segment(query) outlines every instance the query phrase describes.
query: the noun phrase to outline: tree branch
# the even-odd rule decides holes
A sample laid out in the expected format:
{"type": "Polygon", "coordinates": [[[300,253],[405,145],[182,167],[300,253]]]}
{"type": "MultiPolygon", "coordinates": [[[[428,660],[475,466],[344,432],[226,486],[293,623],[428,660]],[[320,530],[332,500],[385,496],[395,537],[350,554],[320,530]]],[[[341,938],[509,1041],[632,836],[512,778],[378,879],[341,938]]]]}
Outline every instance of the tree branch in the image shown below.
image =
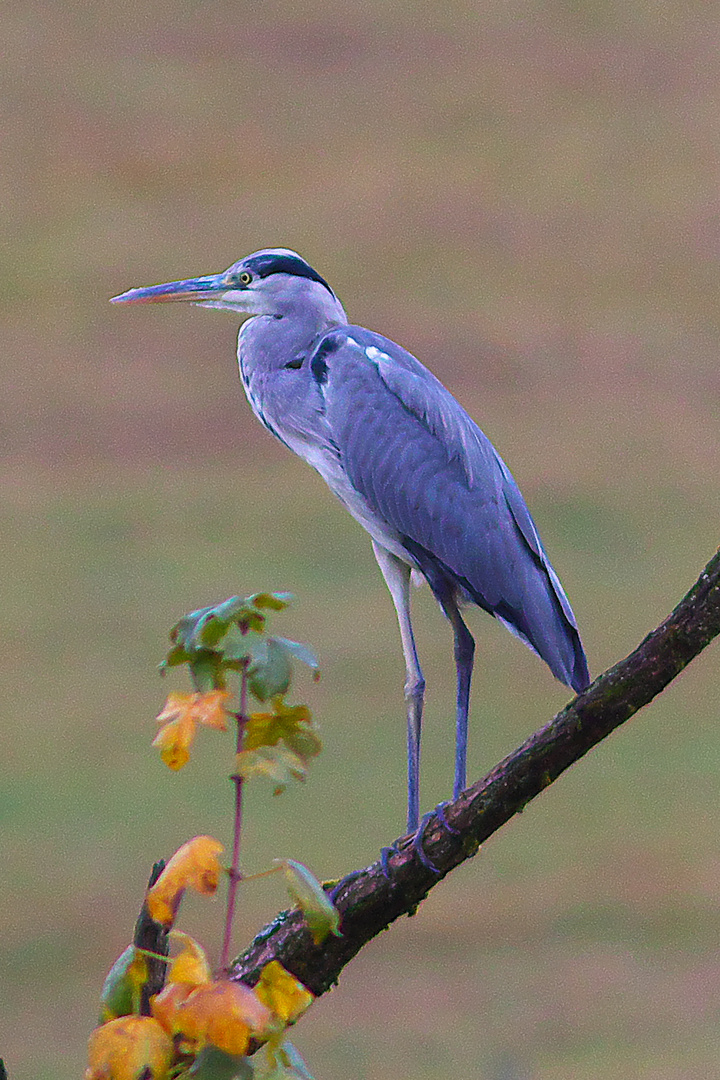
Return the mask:
{"type": "Polygon", "coordinates": [[[364,945],[401,915],[412,914],[431,888],[456,866],[474,855],[482,843],[577,760],[661,692],[720,631],[720,550],[672,614],[626,658],[611,668],[481,780],[445,808],[447,830],[436,813],[428,820],[422,847],[440,873],[433,873],[420,862],[408,836],[399,839],[389,856],[387,877],[380,861],[348,875],[332,889],[333,899],[341,914],[342,937],[333,937],[316,947],[298,909],[282,913],[260,933],[233,965],[233,978],[254,986],[264,965],[276,958],[318,997],[336,983],[344,966],[364,945]]]}
{"type": "MultiPolygon", "coordinates": [[[[145,899],[134,928],[133,943],[136,947],[157,954],[167,956],[169,952],[167,929],[161,924],[152,919],[147,908],[147,902],[145,899]]],[[[167,965],[160,960],[147,957],[148,977],[142,989],[141,1004],[141,1015],[151,1015],[150,998],[161,991],[165,982],[167,965]]],[[[166,865],[163,859],[153,865],[148,884],[148,890],[155,884],[166,865]]]]}

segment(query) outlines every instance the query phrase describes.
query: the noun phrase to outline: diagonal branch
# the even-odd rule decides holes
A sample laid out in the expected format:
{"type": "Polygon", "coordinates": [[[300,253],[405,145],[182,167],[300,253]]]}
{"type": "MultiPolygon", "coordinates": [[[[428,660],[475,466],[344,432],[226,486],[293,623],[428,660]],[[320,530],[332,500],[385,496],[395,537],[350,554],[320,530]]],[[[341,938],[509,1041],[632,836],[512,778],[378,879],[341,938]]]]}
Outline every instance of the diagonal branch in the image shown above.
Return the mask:
{"type": "Polygon", "coordinates": [[[341,914],[342,935],[315,946],[298,909],[282,913],[267,926],[233,965],[233,977],[253,986],[263,965],[276,958],[317,996],[335,984],[344,966],[369,941],[401,915],[412,914],[431,888],[455,867],[476,853],[477,847],[582,756],[661,692],[720,631],[720,554],[719,550],[672,614],[628,656],[606,672],[487,775],[445,808],[445,818],[451,830],[444,828],[437,814],[429,818],[422,847],[439,871],[436,875],[422,864],[412,846],[412,837],[401,838],[389,856],[387,877],[379,861],[348,875],[333,889],[333,898],[341,914]]]}

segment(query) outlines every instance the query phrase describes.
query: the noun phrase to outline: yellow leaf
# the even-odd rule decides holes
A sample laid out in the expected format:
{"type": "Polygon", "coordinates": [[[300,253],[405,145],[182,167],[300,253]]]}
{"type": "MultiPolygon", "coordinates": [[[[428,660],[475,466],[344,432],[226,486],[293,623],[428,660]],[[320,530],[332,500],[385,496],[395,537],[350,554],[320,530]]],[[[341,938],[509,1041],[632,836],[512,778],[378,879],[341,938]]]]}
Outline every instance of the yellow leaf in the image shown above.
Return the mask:
{"type": "Polygon", "coordinates": [[[168,722],[161,728],[153,740],[152,745],[160,748],[162,759],[169,768],[176,771],[184,767],[190,759],[189,750],[195,737],[196,729],[196,724],[186,716],[168,722]]]}
{"type": "Polygon", "coordinates": [[[88,1046],[89,1052],[88,1067],[85,1073],[85,1080],[165,1080],[173,1054],[173,1044],[171,1039],[154,1018],[137,1016],[123,1016],[95,1029],[90,1037],[88,1046]]]}
{"type": "Polygon", "coordinates": [[[255,988],[256,995],[268,1008],[286,1024],[296,1021],[314,1000],[314,996],[277,961],[271,961],[262,969],[259,981],[255,988]]]}
{"type": "Polygon", "coordinates": [[[327,896],[320,883],[304,865],[290,859],[276,860],[284,869],[289,893],[301,909],[304,915],[315,944],[321,944],[330,933],[341,937],[339,929],[339,913],[327,896]]]}
{"type": "Polygon", "coordinates": [[[237,757],[237,774],[246,777],[264,775],[275,781],[277,795],[291,779],[302,780],[306,779],[309,761],[320,752],[322,745],[312,721],[310,710],[305,705],[287,706],[281,695],[272,699],[273,712],[260,712],[249,715],[244,734],[243,749],[237,757]]]}
{"type": "Polygon", "coordinates": [[[215,893],[222,868],[217,857],[224,847],[216,840],[207,836],[198,836],[183,844],[169,861],[156,882],[147,893],[146,902],[151,917],[165,926],[171,926],[173,922],[185,889],[189,887],[209,896],[215,893]]]}
{"type": "Polygon", "coordinates": [[[186,984],[197,986],[211,981],[211,969],[205,952],[196,940],[184,932],[172,930],[169,935],[173,942],[177,942],[181,947],[181,951],[173,959],[168,970],[167,983],[186,984]]]}
{"type": "Polygon", "coordinates": [[[224,979],[196,988],[176,1007],[173,1023],[173,1032],[200,1049],[208,1043],[230,1054],[245,1054],[252,1037],[264,1038],[273,1030],[273,1015],[249,988],[239,983],[224,979]]]}
{"type": "Polygon", "coordinates": [[[311,712],[307,705],[289,706],[285,705],[282,699],[277,699],[275,705],[275,709],[277,717],[287,726],[294,726],[302,722],[309,722],[311,719],[311,712]]]}
{"type": "Polygon", "coordinates": [[[253,713],[248,717],[245,728],[243,744],[247,750],[253,750],[265,746],[275,745],[283,733],[276,717],[273,713],[253,713]]]}
{"type": "Polygon", "coordinates": [[[148,979],[148,969],[147,958],[133,945],[129,945],[115,962],[106,977],[101,994],[101,1003],[100,1024],[118,1017],[139,1012],[142,989],[148,979]]]}
{"type": "Polygon", "coordinates": [[[262,746],[252,750],[243,750],[236,755],[236,773],[246,779],[258,776],[268,777],[276,783],[274,794],[280,794],[290,780],[304,780],[307,772],[300,758],[284,746],[262,746]]]}
{"type": "Polygon", "coordinates": [[[273,713],[254,713],[249,716],[245,731],[244,744],[247,749],[253,749],[266,745],[274,745],[281,739],[287,739],[300,731],[314,731],[311,712],[306,705],[286,706],[281,695],[272,700],[273,713]]]}

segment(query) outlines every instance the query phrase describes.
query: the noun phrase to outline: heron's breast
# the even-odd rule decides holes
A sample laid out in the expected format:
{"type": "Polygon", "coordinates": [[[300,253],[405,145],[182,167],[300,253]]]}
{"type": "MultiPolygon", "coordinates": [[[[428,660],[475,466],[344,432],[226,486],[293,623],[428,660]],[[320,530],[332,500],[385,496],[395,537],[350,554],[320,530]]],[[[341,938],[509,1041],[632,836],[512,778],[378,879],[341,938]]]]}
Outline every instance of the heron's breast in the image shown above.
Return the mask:
{"type": "Polygon", "coordinates": [[[351,483],[335,449],[310,442],[287,432],[283,438],[285,444],[320,474],[330,489],[351,515],[370,535],[380,545],[410,565],[415,565],[402,544],[399,533],[376,511],[370,506],[365,498],[351,483]]]}

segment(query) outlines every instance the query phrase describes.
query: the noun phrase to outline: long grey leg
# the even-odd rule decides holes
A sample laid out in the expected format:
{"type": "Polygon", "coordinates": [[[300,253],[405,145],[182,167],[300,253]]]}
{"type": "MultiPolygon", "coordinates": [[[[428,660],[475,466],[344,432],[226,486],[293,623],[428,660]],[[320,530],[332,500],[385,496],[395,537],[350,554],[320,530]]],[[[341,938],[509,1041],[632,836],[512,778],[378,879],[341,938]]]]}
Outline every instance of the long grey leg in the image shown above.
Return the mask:
{"type": "Polygon", "coordinates": [[[405,563],[373,540],[374,553],[392,597],[397,614],[406,668],[405,695],[407,711],[408,781],[408,814],[407,821],[408,833],[417,830],[419,823],[419,786],[421,729],[425,682],[419,662],[410,617],[410,567],[405,563]]]}
{"type": "Polygon", "coordinates": [[[462,618],[455,598],[445,597],[443,607],[453,627],[455,641],[454,648],[457,676],[456,747],[455,774],[453,798],[457,799],[466,786],[466,766],[470,688],[475,648],[474,640],[462,618]]]}

